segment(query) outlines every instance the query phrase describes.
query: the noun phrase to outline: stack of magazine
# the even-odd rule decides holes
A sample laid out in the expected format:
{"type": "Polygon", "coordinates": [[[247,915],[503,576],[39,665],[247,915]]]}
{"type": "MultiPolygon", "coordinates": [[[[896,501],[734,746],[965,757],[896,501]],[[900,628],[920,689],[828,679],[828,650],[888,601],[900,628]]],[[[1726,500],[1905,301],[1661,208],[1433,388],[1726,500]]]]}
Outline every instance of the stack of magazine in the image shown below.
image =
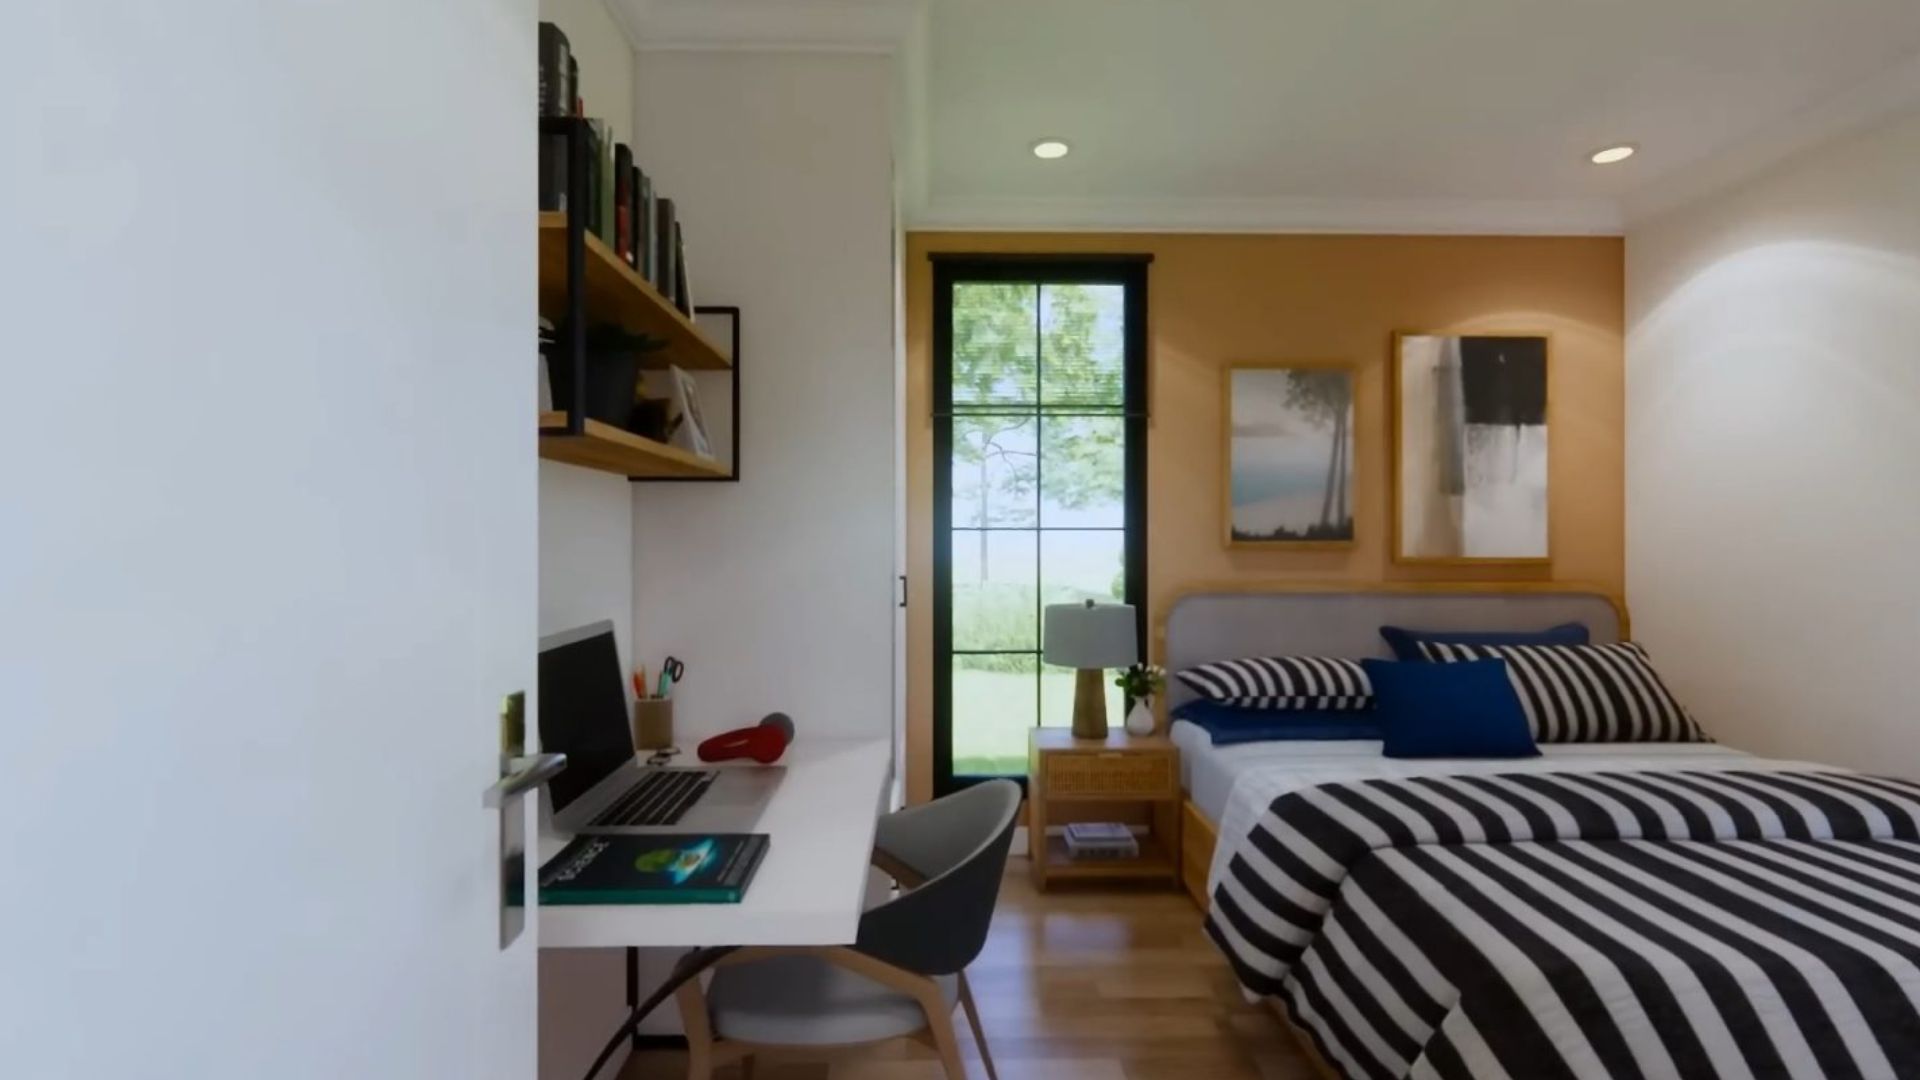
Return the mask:
{"type": "Polygon", "coordinates": [[[1139,845],[1131,830],[1123,824],[1082,822],[1069,824],[1065,827],[1065,837],[1069,855],[1072,859],[1130,859],[1139,857],[1139,845]]]}

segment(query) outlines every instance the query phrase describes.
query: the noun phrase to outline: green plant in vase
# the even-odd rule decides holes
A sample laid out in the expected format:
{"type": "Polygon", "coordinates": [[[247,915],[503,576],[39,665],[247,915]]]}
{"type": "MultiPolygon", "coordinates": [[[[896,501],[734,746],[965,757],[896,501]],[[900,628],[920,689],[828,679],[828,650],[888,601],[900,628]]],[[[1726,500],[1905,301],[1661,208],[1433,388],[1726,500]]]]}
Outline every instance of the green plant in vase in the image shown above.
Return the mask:
{"type": "Polygon", "coordinates": [[[1125,722],[1125,727],[1129,734],[1142,737],[1153,735],[1157,728],[1157,720],[1154,710],[1154,699],[1165,689],[1166,673],[1163,667],[1150,664],[1135,664],[1120,671],[1114,682],[1133,703],[1125,722]]]}

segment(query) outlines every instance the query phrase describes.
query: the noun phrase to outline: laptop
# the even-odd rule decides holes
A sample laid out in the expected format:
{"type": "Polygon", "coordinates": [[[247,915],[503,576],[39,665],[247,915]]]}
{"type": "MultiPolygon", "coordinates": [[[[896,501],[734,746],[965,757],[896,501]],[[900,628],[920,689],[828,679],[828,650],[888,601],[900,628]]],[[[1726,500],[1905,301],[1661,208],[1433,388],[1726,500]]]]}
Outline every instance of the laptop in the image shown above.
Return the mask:
{"type": "Polygon", "coordinates": [[[567,754],[567,768],[548,782],[553,830],[566,833],[751,832],[785,772],[781,767],[677,767],[644,765],[637,759],[629,721],[625,684],[610,620],[542,638],[538,670],[539,729],[543,750],[567,754]]]}

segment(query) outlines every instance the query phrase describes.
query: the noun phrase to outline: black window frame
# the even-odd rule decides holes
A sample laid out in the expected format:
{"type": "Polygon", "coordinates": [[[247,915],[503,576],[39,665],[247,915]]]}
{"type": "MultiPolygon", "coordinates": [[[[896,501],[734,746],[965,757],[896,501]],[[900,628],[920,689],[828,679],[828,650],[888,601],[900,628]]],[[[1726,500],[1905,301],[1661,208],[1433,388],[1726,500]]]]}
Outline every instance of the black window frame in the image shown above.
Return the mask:
{"type": "MultiPolygon", "coordinates": [[[[933,779],[936,798],[993,777],[953,775],[952,732],[953,605],[952,600],[952,498],[953,400],[952,325],[954,285],[962,283],[1099,284],[1123,286],[1123,341],[1124,423],[1124,601],[1134,606],[1141,661],[1148,657],[1147,534],[1148,344],[1148,296],[1150,255],[936,254],[928,256],[933,263],[932,392],[933,450],[933,779]]],[[[1036,412],[1044,418],[1047,406],[1036,404],[1036,412]]],[[[1026,777],[1012,777],[1025,789],[1026,777]]]]}

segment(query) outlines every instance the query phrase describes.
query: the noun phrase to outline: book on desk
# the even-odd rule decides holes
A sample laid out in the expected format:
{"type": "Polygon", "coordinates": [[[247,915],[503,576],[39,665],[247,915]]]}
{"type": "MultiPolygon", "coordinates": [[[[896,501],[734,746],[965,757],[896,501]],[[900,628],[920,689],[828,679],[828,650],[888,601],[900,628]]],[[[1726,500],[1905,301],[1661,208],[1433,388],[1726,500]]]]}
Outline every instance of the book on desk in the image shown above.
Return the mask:
{"type": "Polygon", "coordinates": [[[727,904],[740,902],[770,845],[766,834],[659,834],[578,835],[539,870],[539,901],[543,905],[652,904],[727,904]]]}

